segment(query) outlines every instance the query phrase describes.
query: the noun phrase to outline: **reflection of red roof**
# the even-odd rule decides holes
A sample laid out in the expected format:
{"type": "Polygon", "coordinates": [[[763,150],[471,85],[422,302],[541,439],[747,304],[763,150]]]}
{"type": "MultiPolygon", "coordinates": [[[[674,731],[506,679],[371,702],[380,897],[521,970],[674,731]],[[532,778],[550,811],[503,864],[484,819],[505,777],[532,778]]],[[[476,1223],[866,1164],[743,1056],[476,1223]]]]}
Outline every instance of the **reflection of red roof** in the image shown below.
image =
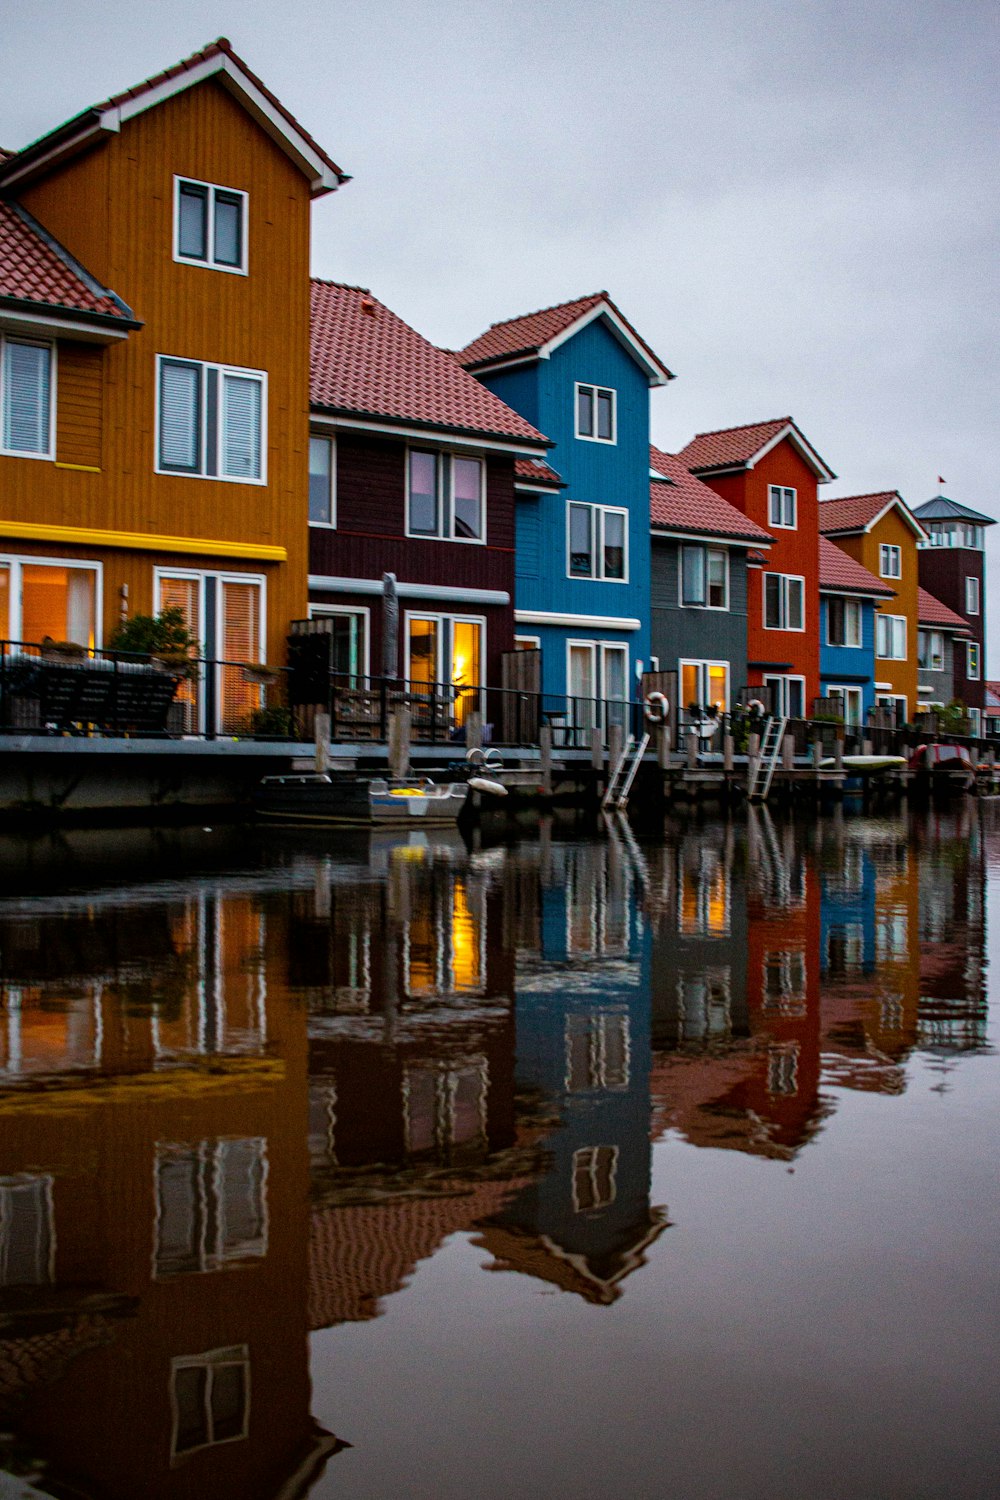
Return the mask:
{"type": "Polygon", "coordinates": [[[969,629],[965,620],[924,588],[918,587],[918,623],[961,632],[969,633],[969,629]]]}
{"type": "Polygon", "coordinates": [[[744,538],[757,544],[770,544],[773,539],[768,532],[751,520],[689,471],[676,455],[671,455],[650,445],[650,468],[666,476],[666,481],[653,479],[650,485],[650,512],[652,527],[700,534],[744,538]]]}
{"type": "Polygon", "coordinates": [[[820,478],[827,479],[834,477],[822,459],[808,442],[789,416],[777,419],[697,434],[678,456],[687,467],[698,473],[749,467],[782,437],[787,436],[820,478]]]}
{"type": "Polygon", "coordinates": [[[0,201],[0,298],[36,304],[47,309],[58,308],[105,317],[128,324],[134,322],[130,310],[113,294],[103,287],[18,204],[0,201]]]}
{"type": "Polygon", "coordinates": [[[455,355],[466,368],[480,368],[495,363],[536,354],[553,339],[570,329],[579,319],[603,305],[641,349],[663,379],[672,379],[671,374],[622,314],[604,290],[603,291],[494,324],[455,355]]]}
{"type": "Polygon", "coordinates": [[[819,539],[820,590],[827,592],[842,592],[889,597],[894,597],[896,592],[822,534],[819,539]]]}
{"type": "Polygon", "coordinates": [[[897,491],[888,491],[856,496],[822,500],[819,516],[820,530],[827,535],[865,530],[883,512],[894,504],[899,507],[904,519],[910,524],[915,533],[922,537],[925,533],[897,491]]]}
{"type": "Polygon", "coordinates": [[[380,418],[450,431],[462,431],[517,440],[534,449],[547,446],[546,438],[459,365],[452,355],[434,346],[364,289],[315,279],[311,282],[311,404],[316,408],[380,418]]]}
{"type": "Polygon", "coordinates": [[[551,488],[564,488],[564,483],[557,472],[544,462],[526,459],[516,459],[515,464],[515,474],[516,480],[526,484],[551,488]]]}

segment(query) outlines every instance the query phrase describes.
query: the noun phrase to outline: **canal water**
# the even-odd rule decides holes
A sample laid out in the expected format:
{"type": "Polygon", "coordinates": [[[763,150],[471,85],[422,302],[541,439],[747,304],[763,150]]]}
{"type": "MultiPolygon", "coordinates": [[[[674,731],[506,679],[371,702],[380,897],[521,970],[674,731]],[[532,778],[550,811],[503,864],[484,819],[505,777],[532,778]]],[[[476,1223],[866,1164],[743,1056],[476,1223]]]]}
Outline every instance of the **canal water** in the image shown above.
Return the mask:
{"type": "Polygon", "coordinates": [[[1000,1090],[990,952],[1000,950],[1000,804],[969,804],[921,819],[833,816],[802,826],[753,810],[748,821],[677,823],[636,838],[620,825],[592,837],[547,822],[518,841],[468,848],[452,833],[350,835],[238,829],[76,834],[24,843],[0,839],[0,1495],[221,1500],[677,1497],[681,1500],[952,1500],[996,1494],[1000,1090]]]}

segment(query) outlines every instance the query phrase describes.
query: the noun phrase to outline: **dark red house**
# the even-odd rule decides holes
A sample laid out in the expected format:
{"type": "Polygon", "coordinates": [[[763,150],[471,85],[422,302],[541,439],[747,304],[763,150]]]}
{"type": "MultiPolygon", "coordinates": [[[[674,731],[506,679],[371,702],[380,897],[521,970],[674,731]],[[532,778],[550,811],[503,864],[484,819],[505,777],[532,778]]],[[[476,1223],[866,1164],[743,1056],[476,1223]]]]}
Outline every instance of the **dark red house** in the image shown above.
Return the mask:
{"type": "Polygon", "coordinates": [[[333,669],[352,678],[381,675],[384,666],[383,573],[392,572],[398,581],[397,673],[421,689],[435,682],[453,690],[458,722],[476,700],[458,690],[470,684],[500,683],[500,654],[514,648],[514,536],[516,459],[544,457],[549,441],[460,366],[451,354],[435,347],[364,289],[314,279],[312,286],[309,599],[311,617],[329,622],[333,669]]]}
{"type": "Polygon", "coordinates": [[[986,607],[984,529],[996,523],[993,518],[953,501],[941,494],[913,510],[930,539],[919,549],[919,585],[964,619],[970,636],[965,642],[955,640],[953,694],[970,710],[974,731],[979,732],[985,707],[986,661],[986,607]]]}

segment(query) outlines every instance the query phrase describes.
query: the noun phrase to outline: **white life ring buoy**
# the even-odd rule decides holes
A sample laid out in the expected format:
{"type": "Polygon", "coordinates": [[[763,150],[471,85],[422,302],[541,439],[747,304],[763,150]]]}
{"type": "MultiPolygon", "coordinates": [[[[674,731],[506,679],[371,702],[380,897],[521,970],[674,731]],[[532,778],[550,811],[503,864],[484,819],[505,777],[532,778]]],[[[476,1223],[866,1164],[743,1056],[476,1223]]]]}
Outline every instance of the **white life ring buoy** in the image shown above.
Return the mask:
{"type": "Polygon", "coordinates": [[[748,701],[746,705],[748,712],[755,712],[761,715],[765,715],[767,711],[765,704],[759,698],[755,698],[748,701]]]}
{"type": "Polygon", "coordinates": [[[669,703],[665,694],[659,691],[652,691],[645,698],[645,715],[647,722],[654,725],[667,723],[669,713],[669,703]]]}

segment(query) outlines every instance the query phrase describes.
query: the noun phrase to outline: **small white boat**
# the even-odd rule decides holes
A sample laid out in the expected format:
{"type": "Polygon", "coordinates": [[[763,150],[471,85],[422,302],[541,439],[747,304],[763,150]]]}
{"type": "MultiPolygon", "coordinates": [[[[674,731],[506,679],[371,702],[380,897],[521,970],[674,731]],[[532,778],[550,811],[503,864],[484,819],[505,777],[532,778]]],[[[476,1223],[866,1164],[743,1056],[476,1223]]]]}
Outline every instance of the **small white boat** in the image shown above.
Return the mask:
{"type": "MultiPolygon", "coordinates": [[[[898,769],[906,766],[906,759],[901,755],[847,755],[842,758],[841,764],[846,774],[859,775],[871,774],[890,769],[898,769]]],[[[828,770],[836,768],[836,760],[832,757],[826,757],[819,762],[819,769],[828,770]]]]}
{"type": "Polygon", "coordinates": [[[365,824],[370,825],[455,824],[468,798],[467,782],[435,783],[428,778],[399,779],[358,777],[332,777],[318,772],[265,777],[261,780],[256,799],[256,810],[262,815],[292,822],[365,824]]]}

